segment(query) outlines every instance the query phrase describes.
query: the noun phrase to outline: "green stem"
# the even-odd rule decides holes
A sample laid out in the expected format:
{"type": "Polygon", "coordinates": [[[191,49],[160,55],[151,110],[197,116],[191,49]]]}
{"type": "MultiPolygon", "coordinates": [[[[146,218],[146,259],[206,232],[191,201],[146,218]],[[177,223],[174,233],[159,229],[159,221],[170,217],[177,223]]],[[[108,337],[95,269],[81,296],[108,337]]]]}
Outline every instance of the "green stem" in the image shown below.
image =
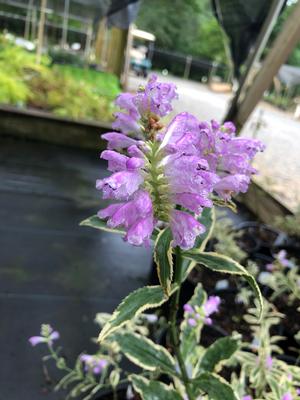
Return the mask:
{"type": "Polygon", "coordinates": [[[175,283],[178,284],[179,288],[174,294],[171,299],[170,306],[170,314],[169,318],[170,330],[170,335],[171,343],[175,352],[178,362],[181,374],[181,379],[184,384],[188,398],[190,400],[194,400],[194,397],[191,391],[189,380],[183,357],[180,351],[180,344],[178,330],[176,323],[177,319],[177,314],[180,295],[182,274],[182,261],[181,252],[179,246],[176,249],[176,261],[174,279],[175,283]]]}
{"type": "MultiPolygon", "coordinates": [[[[60,358],[57,353],[53,348],[50,342],[47,343],[47,344],[50,354],[56,363],[56,364],[58,363],[60,358]]],[[[73,371],[73,370],[66,365],[65,365],[60,368],[61,369],[62,369],[69,373],[73,371]]],[[[65,360],[64,361],[65,363],[65,360]]]]}

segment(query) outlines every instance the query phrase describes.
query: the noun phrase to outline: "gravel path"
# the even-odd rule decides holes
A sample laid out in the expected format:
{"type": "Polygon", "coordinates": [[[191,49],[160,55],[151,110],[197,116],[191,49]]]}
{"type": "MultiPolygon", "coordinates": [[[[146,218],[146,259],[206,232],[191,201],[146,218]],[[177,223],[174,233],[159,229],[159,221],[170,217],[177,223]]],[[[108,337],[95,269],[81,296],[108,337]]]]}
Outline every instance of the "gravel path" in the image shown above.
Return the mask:
{"type": "MultiPolygon", "coordinates": [[[[260,170],[260,174],[255,179],[290,209],[295,210],[300,203],[300,121],[295,120],[291,114],[283,112],[276,108],[264,102],[260,102],[251,116],[244,128],[242,134],[246,136],[255,136],[264,142],[267,146],[266,152],[258,155],[255,162],[255,166],[260,170]],[[258,121],[261,125],[257,128],[258,121]]],[[[179,94],[179,100],[174,103],[176,112],[189,111],[201,119],[209,120],[212,119],[221,120],[225,114],[232,95],[212,92],[206,85],[191,81],[187,81],[176,77],[161,77],[159,78],[166,81],[172,80],[177,86],[179,94]]],[[[129,90],[135,90],[141,82],[142,78],[131,76],[129,83],[129,90]]]]}

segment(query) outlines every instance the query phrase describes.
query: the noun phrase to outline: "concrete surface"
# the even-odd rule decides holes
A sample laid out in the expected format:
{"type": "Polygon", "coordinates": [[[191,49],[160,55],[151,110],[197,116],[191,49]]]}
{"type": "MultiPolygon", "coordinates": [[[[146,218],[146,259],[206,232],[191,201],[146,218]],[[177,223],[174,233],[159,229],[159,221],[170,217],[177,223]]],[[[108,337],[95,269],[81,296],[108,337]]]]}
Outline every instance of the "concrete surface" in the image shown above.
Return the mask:
{"type": "MultiPolygon", "coordinates": [[[[0,400],[38,400],[47,399],[56,400],[66,398],[61,394],[51,392],[52,384],[46,384],[40,359],[46,353],[43,346],[31,347],[28,343],[28,337],[39,334],[41,323],[49,323],[62,334],[60,343],[64,348],[64,355],[71,364],[80,352],[96,350],[89,338],[97,336],[98,328],[93,322],[95,314],[100,311],[110,312],[131,291],[147,283],[151,264],[151,251],[130,246],[118,236],[78,225],[80,221],[96,212],[104,204],[94,187],[96,178],[106,175],[105,167],[99,158],[97,149],[92,152],[26,141],[1,138],[0,143],[0,258],[0,339],[1,347],[0,384],[0,400]]],[[[50,375],[54,383],[58,376],[50,367],[50,375]]]]}

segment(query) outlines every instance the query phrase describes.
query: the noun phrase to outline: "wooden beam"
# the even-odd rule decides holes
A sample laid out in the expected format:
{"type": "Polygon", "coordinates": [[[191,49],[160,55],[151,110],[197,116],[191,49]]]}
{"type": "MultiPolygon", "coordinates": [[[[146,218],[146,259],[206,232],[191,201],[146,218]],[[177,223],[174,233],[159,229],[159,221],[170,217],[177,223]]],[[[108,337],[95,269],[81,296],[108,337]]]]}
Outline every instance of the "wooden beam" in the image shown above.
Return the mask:
{"type": "Polygon", "coordinates": [[[249,88],[244,98],[238,107],[237,112],[233,120],[239,130],[245,123],[259,101],[262,98],[263,94],[270,86],[274,77],[283,63],[287,60],[288,56],[300,40],[300,1],[298,1],[293,12],[286,21],[281,31],[278,35],[263,63],[260,69],[249,88]]]}
{"type": "Polygon", "coordinates": [[[41,0],[40,16],[39,20],[38,31],[38,39],[36,57],[36,62],[39,64],[41,62],[41,58],[43,46],[44,33],[45,19],[45,14],[47,2],[47,0],[41,0]]]}
{"type": "Polygon", "coordinates": [[[126,45],[127,41],[128,29],[124,30],[116,27],[112,27],[110,33],[110,37],[108,55],[108,59],[107,70],[110,72],[116,74],[120,80],[123,71],[125,59],[125,55],[126,45]]]}
{"type": "Polygon", "coordinates": [[[248,57],[246,61],[246,69],[239,81],[238,88],[232,100],[228,111],[223,121],[233,120],[235,118],[238,108],[238,104],[240,104],[244,97],[246,93],[249,82],[253,76],[255,72],[255,67],[257,63],[260,59],[263,51],[271,34],[278,17],[286,0],[273,0],[270,7],[269,11],[258,36],[254,46],[250,50],[248,57]]]}

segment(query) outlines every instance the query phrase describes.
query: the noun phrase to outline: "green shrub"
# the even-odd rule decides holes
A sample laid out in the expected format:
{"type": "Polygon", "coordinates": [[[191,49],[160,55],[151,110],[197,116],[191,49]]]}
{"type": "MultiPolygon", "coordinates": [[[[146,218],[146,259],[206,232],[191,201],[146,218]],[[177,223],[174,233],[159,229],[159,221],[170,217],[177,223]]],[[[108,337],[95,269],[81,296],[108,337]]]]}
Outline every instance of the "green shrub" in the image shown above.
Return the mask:
{"type": "Polygon", "coordinates": [[[27,99],[28,95],[28,89],[26,85],[22,81],[18,79],[14,76],[8,74],[6,71],[0,70],[0,103],[10,104],[17,105],[21,105],[25,103],[27,99]]]}
{"type": "Polygon", "coordinates": [[[36,64],[35,55],[15,45],[4,36],[0,36],[0,103],[24,105],[52,112],[57,115],[77,119],[94,119],[104,121],[111,121],[114,108],[113,100],[120,91],[118,80],[114,75],[73,66],[51,65],[51,59],[44,55],[41,64],[36,64]]]}

